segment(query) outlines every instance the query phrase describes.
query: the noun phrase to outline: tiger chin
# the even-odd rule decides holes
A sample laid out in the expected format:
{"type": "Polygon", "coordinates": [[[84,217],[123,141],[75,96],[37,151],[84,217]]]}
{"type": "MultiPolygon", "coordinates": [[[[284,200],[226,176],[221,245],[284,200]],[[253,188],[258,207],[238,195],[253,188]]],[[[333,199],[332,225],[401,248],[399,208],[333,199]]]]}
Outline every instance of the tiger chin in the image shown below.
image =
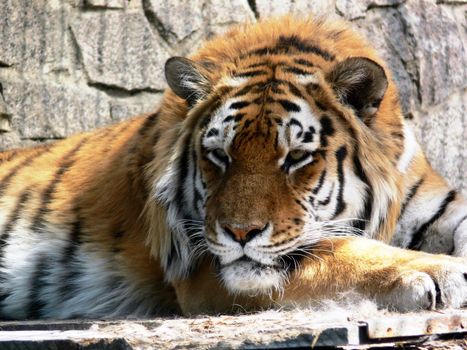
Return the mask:
{"type": "Polygon", "coordinates": [[[397,89],[386,65],[366,41],[342,22],[287,17],[234,27],[229,33],[207,42],[191,58],[173,57],[164,64],[168,88],[157,112],[38,147],[0,153],[0,315],[1,319],[147,317],[164,315],[232,312],[236,306],[247,311],[287,305],[303,305],[350,290],[377,301],[379,306],[402,311],[463,306],[467,300],[467,202],[431,168],[401,112],[397,89]]]}

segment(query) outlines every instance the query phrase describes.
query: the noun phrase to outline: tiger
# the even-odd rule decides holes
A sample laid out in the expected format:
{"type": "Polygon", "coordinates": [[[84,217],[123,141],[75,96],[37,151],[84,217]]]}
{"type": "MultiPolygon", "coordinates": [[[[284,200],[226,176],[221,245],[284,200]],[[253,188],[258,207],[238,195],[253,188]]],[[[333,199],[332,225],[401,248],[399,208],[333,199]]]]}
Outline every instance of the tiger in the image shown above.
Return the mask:
{"type": "Polygon", "coordinates": [[[398,91],[387,65],[365,39],[347,24],[333,19],[284,17],[235,26],[224,34],[209,40],[190,58],[175,56],[165,62],[165,75],[168,87],[156,112],[35,147],[5,151],[0,154],[0,282],[0,318],[5,319],[42,319],[144,317],[225,313],[261,310],[274,307],[303,306],[350,291],[375,301],[379,307],[402,311],[463,307],[467,301],[467,203],[429,164],[401,110],[398,91]]]}

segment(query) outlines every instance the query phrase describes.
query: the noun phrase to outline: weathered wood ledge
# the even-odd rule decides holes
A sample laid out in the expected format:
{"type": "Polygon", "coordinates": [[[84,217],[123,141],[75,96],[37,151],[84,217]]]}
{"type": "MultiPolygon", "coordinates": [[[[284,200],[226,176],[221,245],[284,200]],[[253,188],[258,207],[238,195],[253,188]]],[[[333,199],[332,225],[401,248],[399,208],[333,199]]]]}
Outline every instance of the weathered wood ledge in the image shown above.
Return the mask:
{"type": "Polygon", "coordinates": [[[280,311],[270,311],[247,315],[186,318],[135,320],[90,321],[86,320],[54,321],[0,322],[0,349],[181,349],[185,348],[200,349],[237,349],[319,348],[331,346],[346,349],[390,348],[394,347],[410,349],[431,349],[438,345],[448,349],[467,349],[467,309],[438,312],[429,312],[405,314],[397,314],[385,312],[377,312],[367,318],[359,318],[344,312],[317,312],[310,310],[280,311]]]}

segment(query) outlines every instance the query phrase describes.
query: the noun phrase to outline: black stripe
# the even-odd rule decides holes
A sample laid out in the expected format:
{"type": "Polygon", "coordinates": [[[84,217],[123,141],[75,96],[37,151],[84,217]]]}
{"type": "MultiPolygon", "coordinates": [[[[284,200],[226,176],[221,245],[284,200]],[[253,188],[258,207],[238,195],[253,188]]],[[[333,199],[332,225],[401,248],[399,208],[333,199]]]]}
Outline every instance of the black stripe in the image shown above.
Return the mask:
{"type": "Polygon", "coordinates": [[[122,225],[121,225],[111,231],[111,236],[113,240],[111,247],[112,253],[115,255],[119,254],[123,251],[120,244],[122,239],[125,235],[125,231],[123,230],[122,225]]]}
{"type": "Polygon", "coordinates": [[[278,149],[279,141],[279,133],[277,129],[273,132],[275,132],[274,141],[274,149],[276,150],[278,149]]]}
{"type": "Polygon", "coordinates": [[[315,100],[315,102],[314,100],[316,106],[321,110],[323,111],[327,111],[328,109],[327,107],[320,102],[315,100]]]}
{"type": "Polygon", "coordinates": [[[176,247],[173,239],[171,239],[170,249],[166,259],[167,263],[166,269],[169,269],[174,262],[174,259],[176,259],[176,261],[180,261],[179,256],[177,247],[176,247]]]}
{"type": "Polygon", "coordinates": [[[240,90],[236,92],[233,96],[234,97],[238,97],[243,96],[250,92],[251,90],[257,86],[257,84],[252,84],[244,87],[240,90]]]}
{"type": "Polygon", "coordinates": [[[299,75],[311,75],[312,73],[306,71],[296,67],[287,67],[283,69],[283,70],[287,72],[299,75]]]}
{"type": "Polygon", "coordinates": [[[36,232],[43,229],[45,221],[45,216],[50,212],[49,205],[55,192],[63,177],[69,170],[71,168],[75,161],[74,157],[87,140],[86,138],[80,141],[76,146],[61,159],[59,168],[54,175],[53,179],[47,187],[41,194],[41,203],[32,221],[30,229],[34,232],[36,232]]]}
{"type": "Polygon", "coordinates": [[[237,77],[244,77],[248,78],[253,77],[264,75],[267,75],[268,73],[267,71],[259,70],[252,70],[252,71],[237,73],[232,76],[237,77]]]}
{"type": "Polygon", "coordinates": [[[331,200],[331,198],[334,192],[334,188],[335,188],[334,184],[333,184],[329,193],[325,200],[321,201],[318,201],[318,205],[325,206],[329,204],[331,200]]]}
{"type": "Polygon", "coordinates": [[[290,101],[282,99],[280,99],[275,102],[277,102],[288,112],[300,112],[301,110],[300,106],[290,101]]]}
{"type": "Polygon", "coordinates": [[[405,211],[407,206],[414,197],[416,194],[418,190],[423,183],[425,179],[424,175],[423,177],[422,177],[418,180],[414,186],[412,186],[401,207],[401,209],[398,220],[402,217],[405,211]]]}
{"type": "Polygon", "coordinates": [[[219,135],[219,130],[217,128],[213,128],[209,130],[206,135],[207,138],[217,136],[219,135]]]}
{"type": "Polygon", "coordinates": [[[292,83],[288,82],[287,85],[289,89],[290,92],[297,97],[302,98],[300,99],[305,99],[303,95],[299,89],[294,85],[292,83]]]}
{"type": "Polygon", "coordinates": [[[11,170],[0,182],[0,197],[2,196],[9,185],[13,177],[17,175],[21,169],[31,165],[34,159],[39,157],[43,154],[48,151],[50,147],[48,146],[44,146],[43,148],[39,149],[39,151],[38,152],[33,154],[26,158],[18,164],[11,169],[11,170]]]}
{"type": "Polygon", "coordinates": [[[250,103],[249,101],[239,101],[231,104],[229,108],[232,109],[241,109],[251,104],[250,103]]]}
{"type": "Polygon", "coordinates": [[[315,65],[310,61],[303,59],[294,59],[293,61],[298,64],[302,65],[303,66],[310,67],[314,67],[315,65]]]}
{"type": "Polygon", "coordinates": [[[328,136],[333,136],[335,132],[332,121],[331,120],[328,116],[324,115],[323,115],[320,121],[321,126],[320,135],[320,139],[321,147],[327,147],[328,145],[328,136]]]}
{"type": "Polygon", "coordinates": [[[77,289],[77,278],[81,273],[76,260],[78,251],[82,243],[82,231],[84,223],[80,213],[80,210],[77,206],[74,210],[75,219],[72,224],[67,246],[64,248],[60,262],[64,272],[59,290],[59,294],[62,301],[65,301],[73,295],[73,291],[77,289]]]}
{"type": "Polygon", "coordinates": [[[177,192],[175,198],[175,204],[178,209],[183,213],[185,212],[184,209],[186,207],[185,202],[184,190],[185,186],[185,182],[188,175],[189,169],[189,158],[191,137],[187,137],[183,150],[178,163],[179,172],[177,188],[177,192]]]}
{"type": "Polygon", "coordinates": [[[194,211],[198,213],[198,215],[202,214],[198,212],[198,203],[202,202],[202,197],[196,186],[196,180],[198,175],[197,158],[196,149],[195,151],[194,146],[191,153],[191,163],[193,167],[192,185],[193,189],[193,207],[194,211]]]}
{"type": "Polygon", "coordinates": [[[445,212],[449,203],[455,200],[456,196],[456,192],[452,189],[447,195],[441,205],[437,212],[426,222],[422,225],[420,227],[412,236],[411,242],[409,243],[408,248],[413,249],[417,249],[421,246],[424,235],[429,227],[441,217],[445,212]]]}
{"type": "Polygon", "coordinates": [[[282,126],[283,124],[283,123],[282,119],[278,118],[279,117],[275,117],[273,118],[277,125],[282,126]]]}
{"type": "Polygon", "coordinates": [[[398,131],[399,132],[391,132],[391,136],[395,138],[401,139],[402,140],[404,139],[404,135],[403,133],[398,131]]]}
{"type": "Polygon", "coordinates": [[[2,231],[0,238],[0,259],[3,259],[3,251],[8,242],[9,237],[18,220],[20,219],[21,215],[24,210],[25,206],[31,195],[29,189],[26,189],[21,195],[15,207],[9,216],[2,231]]]}
{"type": "Polygon", "coordinates": [[[98,132],[97,137],[98,135],[100,139],[108,138],[106,139],[106,145],[103,149],[102,154],[105,154],[111,151],[113,147],[115,142],[118,138],[120,134],[123,129],[126,129],[126,125],[123,124],[121,127],[117,128],[110,128],[102,129],[102,130],[98,132]],[[107,138],[108,135],[109,137],[107,138]]]}
{"type": "Polygon", "coordinates": [[[152,114],[147,117],[146,118],[143,124],[138,131],[138,134],[142,136],[143,136],[147,133],[148,129],[152,128],[156,123],[157,122],[158,112],[157,112],[153,114],[152,114]]]}
{"type": "Polygon", "coordinates": [[[113,239],[118,240],[122,239],[124,237],[125,233],[125,231],[124,230],[120,228],[120,229],[113,230],[111,234],[113,239]]]}
{"type": "MultiPolygon", "coordinates": [[[[6,246],[7,246],[10,234],[20,217],[31,194],[29,189],[26,189],[20,196],[17,202],[15,207],[9,216],[5,224],[0,237],[0,268],[4,269],[4,251],[6,246]]],[[[0,310],[3,308],[3,301],[12,294],[6,290],[2,290],[0,294],[0,310]]],[[[0,273],[0,285],[4,286],[4,284],[7,280],[7,277],[4,273],[0,273]]],[[[0,317],[2,315],[2,311],[0,311],[0,317]]]]}
{"type": "Polygon", "coordinates": [[[233,120],[234,120],[234,116],[230,115],[228,116],[221,122],[226,123],[227,123],[233,120]]]}
{"type": "Polygon", "coordinates": [[[281,95],[285,94],[285,91],[281,88],[277,85],[279,84],[271,84],[270,88],[272,93],[279,94],[283,94],[281,95]]]}
{"type": "MultiPolygon", "coordinates": [[[[291,93],[296,96],[302,99],[305,99],[304,95],[301,92],[294,84],[289,81],[275,78],[272,79],[267,81],[264,85],[265,87],[273,85],[274,86],[279,86],[283,85],[287,86],[290,92],[291,93]]],[[[274,102],[275,100],[273,99],[269,102],[274,102]]]]}
{"type": "MultiPolygon", "coordinates": [[[[255,105],[260,105],[264,103],[265,99],[264,95],[260,95],[262,96],[259,96],[253,100],[252,99],[252,103],[257,104],[255,105]]],[[[271,102],[273,102],[272,100],[271,102]]]]}
{"type": "Polygon", "coordinates": [[[316,131],[313,126],[310,126],[308,129],[308,131],[304,132],[302,142],[307,143],[313,142],[314,136],[314,135],[316,132],[316,131]]]}
{"type": "Polygon", "coordinates": [[[278,47],[286,47],[284,48],[292,47],[299,51],[299,52],[310,53],[318,55],[325,59],[327,61],[333,61],[335,58],[335,56],[327,51],[319,47],[301,39],[298,36],[293,35],[289,36],[280,36],[278,42],[278,47]]]}
{"type": "Polygon", "coordinates": [[[289,126],[295,125],[299,127],[301,129],[303,129],[302,125],[297,119],[293,118],[291,118],[291,119],[288,124],[289,124],[289,126]]]}
{"type": "Polygon", "coordinates": [[[2,235],[0,237],[0,247],[2,247],[5,242],[5,239],[13,229],[20,217],[24,209],[26,203],[29,199],[31,194],[29,188],[21,194],[17,203],[15,207],[9,216],[6,222],[2,231],[2,235]]]}
{"type": "Polygon", "coordinates": [[[303,135],[303,137],[302,142],[305,143],[309,143],[313,141],[313,133],[309,132],[305,132],[303,135]]]}
{"type": "Polygon", "coordinates": [[[327,51],[315,45],[313,45],[302,40],[295,36],[285,37],[286,36],[281,36],[276,46],[274,47],[265,47],[246,52],[245,54],[240,55],[239,59],[243,59],[250,56],[260,56],[269,55],[286,54],[290,52],[290,49],[293,49],[299,52],[315,54],[321,57],[327,61],[333,61],[335,58],[335,56],[327,51]]]}
{"type": "MultiPolygon", "coordinates": [[[[435,290],[436,296],[435,298],[436,302],[435,304],[437,308],[438,308],[443,305],[441,288],[440,288],[439,284],[436,279],[433,279],[435,286],[435,290]]],[[[433,305],[434,304],[432,300],[431,299],[431,303],[429,304],[433,305]]]]}
{"type": "Polygon", "coordinates": [[[270,62],[268,61],[264,61],[262,62],[256,63],[248,65],[247,68],[254,68],[268,66],[270,65],[270,62]]]}
{"type": "Polygon", "coordinates": [[[337,162],[337,172],[338,178],[339,188],[336,200],[336,208],[333,217],[334,218],[336,217],[344,211],[346,207],[346,203],[343,200],[343,192],[345,184],[344,172],[343,167],[343,163],[347,155],[347,150],[344,145],[337,150],[335,154],[337,162]]]}
{"type": "Polygon", "coordinates": [[[353,157],[353,161],[355,173],[360,180],[366,185],[366,191],[365,195],[363,213],[360,217],[360,220],[355,220],[351,225],[356,228],[361,230],[365,230],[367,224],[371,219],[372,215],[373,203],[373,199],[374,195],[372,186],[358,156],[358,148],[356,148],[353,157]]]}
{"type": "Polygon", "coordinates": [[[308,211],[306,207],[299,199],[295,199],[295,202],[306,212],[308,211]]]}
{"type": "Polygon", "coordinates": [[[202,129],[208,125],[212,119],[212,115],[210,114],[206,114],[201,120],[199,124],[199,128],[202,129]]]}
{"type": "Polygon", "coordinates": [[[312,193],[316,195],[322,187],[326,174],[326,169],[324,169],[319,178],[317,186],[312,189],[312,193]]]}
{"type": "Polygon", "coordinates": [[[18,150],[14,150],[10,151],[4,151],[0,152],[0,164],[9,162],[15,158],[17,156],[21,155],[21,152],[18,150]]]}
{"type": "Polygon", "coordinates": [[[45,255],[41,254],[37,258],[34,271],[32,275],[31,282],[31,287],[27,309],[29,319],[36,319],[41,318],[43,309],[46,305],[45,301],[41,297],[41,292],[43,288],[47,286],[48,282],[44,280],[48,273],[48,262],[49,258],[45,255]]]}
{"type": "Polygon", "coordinates": [[[235,122],[237,122],[241,121],[246,114],[244,113],[240,113],[236,114],[234,118],[235,122]]]}
{"type": "MultiPolygon", "coordinates": [[[[5,300],[6,299],[12,295],[12,293],[8,291],[4,290],[3,289],[0,293],[0,318],[3,322],[5,319],[9,319],[9,317],[3,313],[3,303],[5,300]]],[[[6,282],[6,279],[0,277],[0,283],[2,283],[2,284],[6,282]]]]}
{"type": "Polygon", "coordinates": [[[242,59],[246,58],[250,56],[262,56],[264,55],[277,54],[282,52],[276,48],[270,47],[264,47],[262,48],[256,49],[252,51],[248,51],[247,53],[240,55],[240,57],[238,58],[242,59]]]}
{"type": "Polygon", "coordinates": [[[243,126],[242,124],[242,129],[247,129],[252,123],[256,121],[256,119],[247,119],[246,121],[245,119],[243,126]]]}

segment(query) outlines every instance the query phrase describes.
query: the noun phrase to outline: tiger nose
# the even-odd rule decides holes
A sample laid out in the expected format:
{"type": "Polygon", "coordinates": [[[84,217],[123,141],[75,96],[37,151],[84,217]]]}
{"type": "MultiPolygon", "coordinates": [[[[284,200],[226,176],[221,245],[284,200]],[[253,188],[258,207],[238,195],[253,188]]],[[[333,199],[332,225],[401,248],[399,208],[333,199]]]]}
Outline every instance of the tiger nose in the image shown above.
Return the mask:
{"type": "Polygon", "coordinates": [[[241,225],[229,224],[225,224],[221,227],[227,235],[231,237],[234,241],[238,242],[243,246],[248,242],[262,233],[268,228],[268,224],[257,224],[241,225]]]}

